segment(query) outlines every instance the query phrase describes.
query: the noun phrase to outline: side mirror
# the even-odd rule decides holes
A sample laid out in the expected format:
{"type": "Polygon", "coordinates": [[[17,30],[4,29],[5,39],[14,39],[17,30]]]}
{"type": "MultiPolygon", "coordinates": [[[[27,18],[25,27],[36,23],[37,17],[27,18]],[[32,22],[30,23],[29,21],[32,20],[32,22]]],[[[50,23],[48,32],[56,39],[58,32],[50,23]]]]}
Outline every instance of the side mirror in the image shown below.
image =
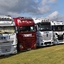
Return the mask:
{"type": "Polygon", "coordinates": [[[35,29],[37,32],[37,26],[35,24],[35,29]]]}
{"type": "Polygon", "coordinates": [[[19,30],[18,29],[20,28],[16,27],[16,34],[17,34],[19,30]]]}
{"type": "Polygon", "coordinates": [[[16,31],[16,35],[18,32],[19,31],[16,31]]]}

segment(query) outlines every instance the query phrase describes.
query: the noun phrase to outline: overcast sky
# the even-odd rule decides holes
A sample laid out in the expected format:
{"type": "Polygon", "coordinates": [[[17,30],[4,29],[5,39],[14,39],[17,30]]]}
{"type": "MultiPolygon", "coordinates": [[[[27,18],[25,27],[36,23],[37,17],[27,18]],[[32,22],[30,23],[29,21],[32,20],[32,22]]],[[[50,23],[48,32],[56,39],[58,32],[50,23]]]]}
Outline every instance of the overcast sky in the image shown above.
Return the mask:
{"type": "Polygon", "coordinates": [[[39,17],[43,18],[42,17],[51,19],[52,20],[59,20],[57,19],[62,20],[64,20],[63,18],[64,16],[64,7],[63,9],[64,5],[64,0],[0,0],[0,14],[3,15],[10,15],[14,17],[20,16],[33,17],[39,18],[39,17]]]}

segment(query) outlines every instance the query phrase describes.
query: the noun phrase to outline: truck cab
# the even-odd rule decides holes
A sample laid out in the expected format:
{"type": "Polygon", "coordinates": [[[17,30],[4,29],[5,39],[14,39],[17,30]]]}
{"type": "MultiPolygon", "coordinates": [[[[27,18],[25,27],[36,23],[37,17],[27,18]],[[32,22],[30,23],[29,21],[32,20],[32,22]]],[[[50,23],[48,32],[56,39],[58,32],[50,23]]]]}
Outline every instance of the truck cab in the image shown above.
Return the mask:
{"type": "Polygon", "coordinates": [[[42,46],[46,46],[53,45],[53,41],[54,43],[53,38],[53,33],[50,21],[48,20],[43,20],[41,21],[36,24],[37,26],[37,45],[38,47],[42,46]]]}
{"type": "Polygon", "coordinates": [[[62,21],[51,21],[53,33],[54,33],[54,44],[59,44],[64,43],[64,22],[62,21]]]}
{"type": "Polygon", "coordinates": [[[4,55],[15,54],[17,53],[17,42],[16,33],[16,29],[15,24],[12,18],[13,17],[5,16],[0,16],[0,55],[4,55]]]}
{"type": "Polygon", "coordinates": [[[36,47],[36,33],[35,24],[32,18],[22,17],[17,17],[19,18],[14,18],[14,20],[16,24],[18,31],[17,37],[18,41],[18,51],[21,51],[35,49],[36,47]]]}

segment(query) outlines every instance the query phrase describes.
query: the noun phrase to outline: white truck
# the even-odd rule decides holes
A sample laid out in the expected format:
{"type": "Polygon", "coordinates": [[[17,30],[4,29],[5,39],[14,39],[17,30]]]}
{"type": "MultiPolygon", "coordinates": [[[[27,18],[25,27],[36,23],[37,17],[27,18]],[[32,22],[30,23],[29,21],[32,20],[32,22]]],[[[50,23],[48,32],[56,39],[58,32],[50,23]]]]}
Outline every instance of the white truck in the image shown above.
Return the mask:
{"type": "Polygon", "coordinates": [[[17,42],[16,33],[16,29],[15,24],[13,20],[10,16],[0,16],[0,55],[4,55],[15,54],[17,53],[17,42]]]}
{"type": "Polygon", "coordinates": [[[54,44],[59,44],[64,43],[64,22],[62,21],[51,21],[53,33],[54,33],[54,44]]]}
{"type": "Polygon", "coordinates": [[[53,39],[53,32],[51,26],[51,22],[48,20],[42,20],[42,21],[37,23],[36,26],[37,24],[37,45],[38,47],[43,46],[53,45],[54,40],[53,39]]]}

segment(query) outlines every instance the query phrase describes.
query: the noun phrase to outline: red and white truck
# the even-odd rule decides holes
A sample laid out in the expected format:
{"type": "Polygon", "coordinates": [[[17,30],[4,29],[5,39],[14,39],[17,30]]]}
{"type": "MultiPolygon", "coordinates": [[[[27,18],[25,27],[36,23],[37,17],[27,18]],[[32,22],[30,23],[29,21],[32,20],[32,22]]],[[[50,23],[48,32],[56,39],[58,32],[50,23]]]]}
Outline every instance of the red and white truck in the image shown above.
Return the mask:
{"type": "Polygon", "coordinates": [[[18,33],[17,32],[18,45],[17,49],[18,47],[18,51],[29,50],[37,48],[36,47],[36,31],[35,24],[32,18],[24,17],[16,17],[18,18],[13,18],[17,27],[18,33]]]}

